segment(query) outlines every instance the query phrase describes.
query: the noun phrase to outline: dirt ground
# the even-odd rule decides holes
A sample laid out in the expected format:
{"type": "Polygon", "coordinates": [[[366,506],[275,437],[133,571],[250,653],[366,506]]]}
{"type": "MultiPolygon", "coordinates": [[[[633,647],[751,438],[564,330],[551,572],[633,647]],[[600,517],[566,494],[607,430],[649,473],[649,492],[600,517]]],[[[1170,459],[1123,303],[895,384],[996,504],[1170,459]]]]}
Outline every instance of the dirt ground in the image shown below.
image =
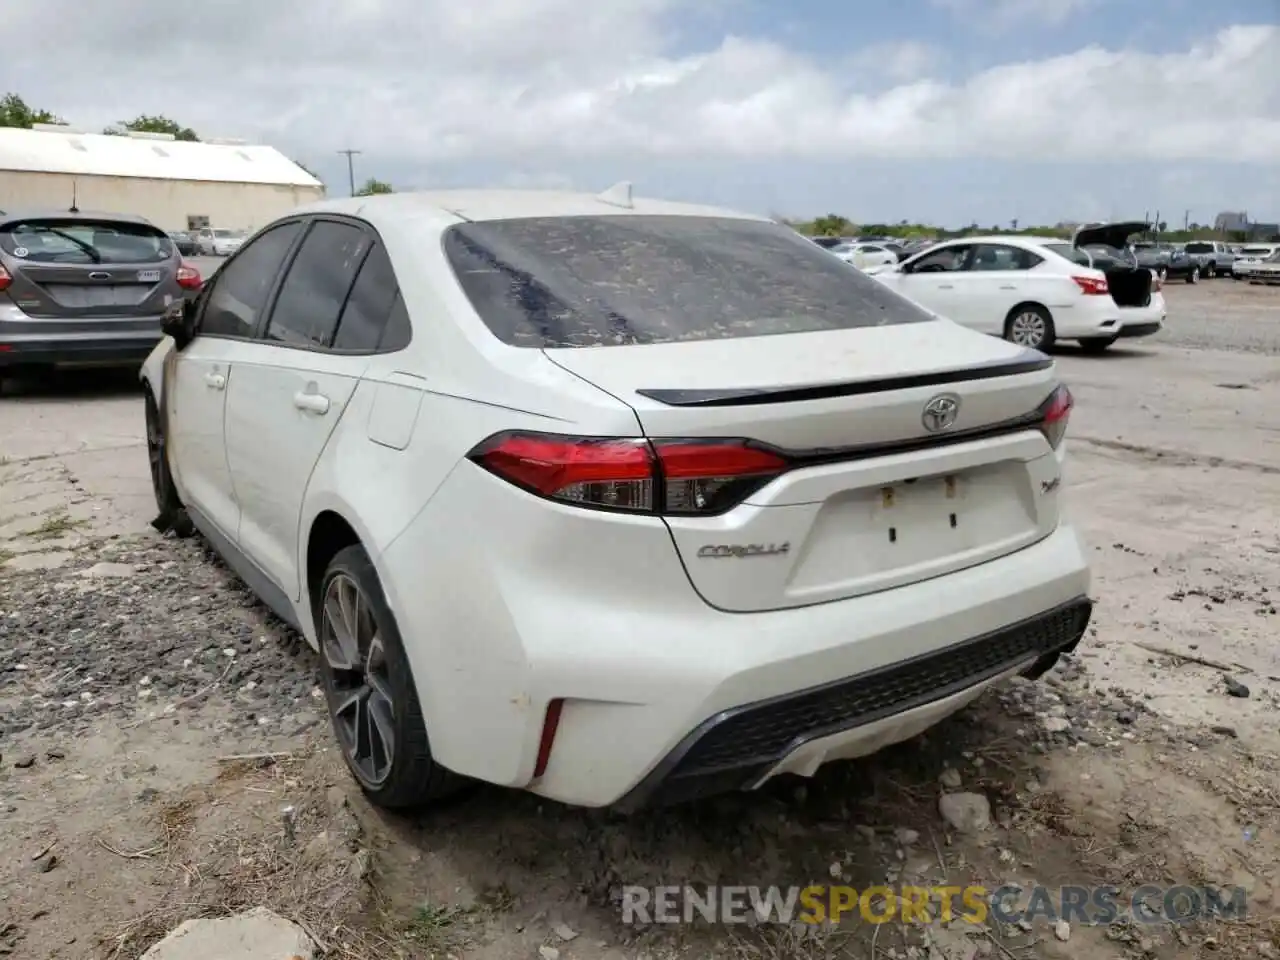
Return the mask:
{"type": "Polygon", "coordinates": [[[1078,400],[1069,438],[1070,512],[1095,551],[1095,622],[1078,654],[1039,684],[1009,684],[921,738],[867,759],[746,794],[635,816],[567,809],[523,794],[478,787],[448,806],[414,818],[393,818],[367,807],[333,753],[309,650],[264,611],[198,541],[167,540],[152,533],[140,401],[128,380],[77,375],[0,397],[0,957],[132,960],[181,920],[266,905],[301,923],[330,958],[629,960],[859,957],[930,960],[1065,958],[1280,958],[1280,473],[1280,290],[1219,281],[1169,288],[1171,324],[1159,337],[1091,358],[1063,348],[1059,363],[1078,400]],[[1243,887],[1249,896],[1243,917],[1148,923],[948,923],[804,925],[623,924],[622,888],[660,885],[812,885],[1112,885],[1127,894],[1144,884],[1243,887]],[[987,798],[991,825],[962,831],[940,813],[940,797],[962,791],[987,798]]]}

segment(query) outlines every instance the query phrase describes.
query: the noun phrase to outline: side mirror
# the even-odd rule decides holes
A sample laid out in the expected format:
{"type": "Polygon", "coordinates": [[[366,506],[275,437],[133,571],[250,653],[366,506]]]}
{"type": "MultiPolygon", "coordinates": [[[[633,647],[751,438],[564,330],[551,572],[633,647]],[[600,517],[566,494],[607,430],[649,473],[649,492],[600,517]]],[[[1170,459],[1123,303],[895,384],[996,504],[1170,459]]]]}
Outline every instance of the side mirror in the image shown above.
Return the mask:
{"type": "Polygon", "coordinates": [[[194,338],[195,303],[189,299],[184,298],[171,302],[165,311],[162,320],[162,331],[174,340],[176,348],[180,351],[194,338]]]}

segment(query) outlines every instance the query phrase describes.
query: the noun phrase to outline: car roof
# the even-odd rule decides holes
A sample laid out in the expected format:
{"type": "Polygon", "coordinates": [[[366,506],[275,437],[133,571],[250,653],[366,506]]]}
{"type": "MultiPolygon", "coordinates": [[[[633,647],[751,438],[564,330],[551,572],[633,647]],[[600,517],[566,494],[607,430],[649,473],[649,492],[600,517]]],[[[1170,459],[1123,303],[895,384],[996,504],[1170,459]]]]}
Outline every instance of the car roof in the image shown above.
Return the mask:
{"type": "Polygon", "coordinates": [[[0,213],[0,222],[7,224],[30,219],[45,219],[82,220],[95,222],[108,221],[155,226],[148,219],[132,214],[101,211],[70,210],[66,208],[35,208],[26,210],[14,210],[0,213]]]}
{"type": "Polygon", "coordinates": [[[635,197],[614,188],[604,194],[530,190],[460,190],[399,193],[321,201],[295,210],[293,214],[331,213],[357,216],[377,225],[381,221],[398,221],[407,219],[452,217],[460,221],[478,221],[543,217],[650,215],[717,217],[770,222],[770,218],[716,207],[635,197]]]}
{"type": "Polygon", "coordinates": [[[961,237],[938,241],[935,246],[957,243],[987,243],[1009,245],[1028,245],[1037,246],[1052,243],[1070,243],[1062,238],[1019,235],[1005,235],[994,234],[988,235],[961,237]]]}

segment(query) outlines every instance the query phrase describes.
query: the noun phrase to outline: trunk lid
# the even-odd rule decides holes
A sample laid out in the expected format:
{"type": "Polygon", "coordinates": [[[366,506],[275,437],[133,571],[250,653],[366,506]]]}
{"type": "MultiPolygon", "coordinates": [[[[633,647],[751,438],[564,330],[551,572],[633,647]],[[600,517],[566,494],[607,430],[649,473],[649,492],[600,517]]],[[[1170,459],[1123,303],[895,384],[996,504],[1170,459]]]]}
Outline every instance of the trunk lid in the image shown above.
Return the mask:
{"type": "Polygon", "coordinates": [[[1074,246],[1079,247],[1099,244],[1123,250],[1127,245],[1130,237],[1135,234],[1148,232],[1153,225],[1146,221],[1122,221],[1113,223],[1086,224],[1078,228],[1074,233],[1072,242],[1074,246]]]}
{"type": "Polygon", "coordinates": [[[764,611],[846,598],[937,576],[1019,550],[1050,534],[1058,522],[1058,462],[1043,435],[1026,421],[1057,385],[1049,358],[941,321],[837,331],[664,344],[545,350],[550,360],[631,405],[645,434],[652,438],[745,438],[784,451],[794,466],[731,510],[714,517],[668,517],[667,524],[692,584],[709,604],[728,611],[764,611]],[[925,407],[941,396],[958,404],[953,422],[931,431],[925,407]]]}

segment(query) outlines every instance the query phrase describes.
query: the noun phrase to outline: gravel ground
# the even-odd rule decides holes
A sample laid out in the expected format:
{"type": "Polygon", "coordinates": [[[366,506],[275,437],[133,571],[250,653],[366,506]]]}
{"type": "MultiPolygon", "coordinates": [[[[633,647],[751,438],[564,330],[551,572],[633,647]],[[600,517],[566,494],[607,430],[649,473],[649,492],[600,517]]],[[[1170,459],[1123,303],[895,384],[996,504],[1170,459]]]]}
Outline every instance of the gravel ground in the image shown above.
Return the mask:
{"type": "Polygon", "coordinates": [[[296,734],[316,724],[312,653],[288,627],[260,614],[252,594],[197,541],[119,540],[81,552],[53,578],[45,573],[11,574],[0,580],[0,734],[77,735],[102,722],[133,722],[139,717],[171,716],[219,701],[221,724],[296,734]]]}
{"type": "Polygon", "coordinates": [[[1151,340],[1175,346],[1212,350],[1226,350],[1271,355],[1280,354],[1280,286],[1261,286],[1228,279],[1216,279],[1193,285],[1173,282],[1164,286],[1169,315],[1166,327],[1151,340]]]}

